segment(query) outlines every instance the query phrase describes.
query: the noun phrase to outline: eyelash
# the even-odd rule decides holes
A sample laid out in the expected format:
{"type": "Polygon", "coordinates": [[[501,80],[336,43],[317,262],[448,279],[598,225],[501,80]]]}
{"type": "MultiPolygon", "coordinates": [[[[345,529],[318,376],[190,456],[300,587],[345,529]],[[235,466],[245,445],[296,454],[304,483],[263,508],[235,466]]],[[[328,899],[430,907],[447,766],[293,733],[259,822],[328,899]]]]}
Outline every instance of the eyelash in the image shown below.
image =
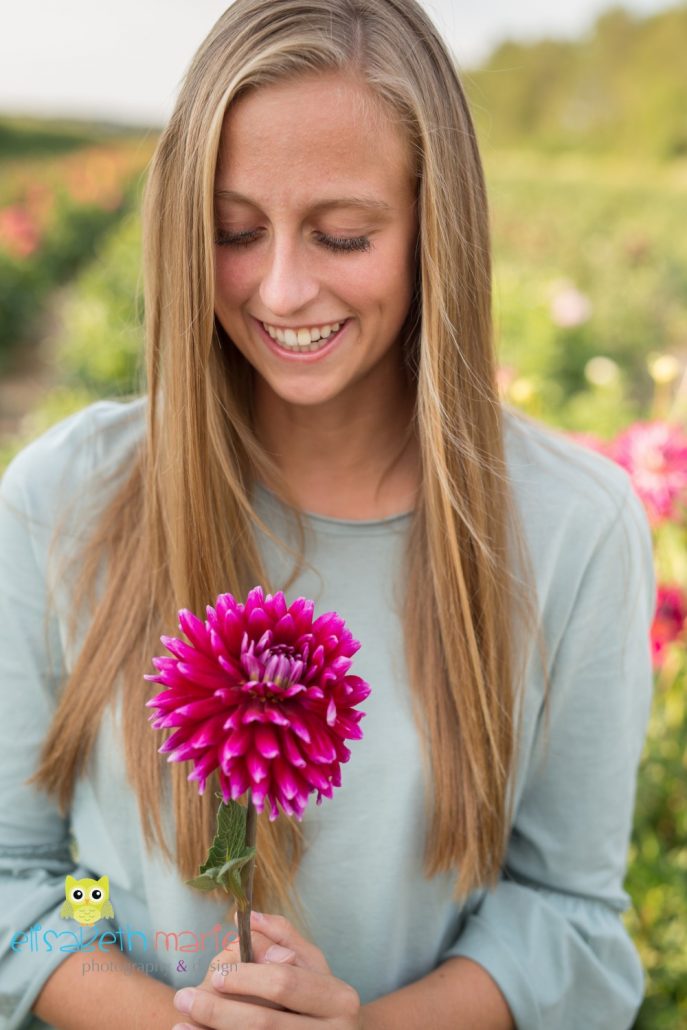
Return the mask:
{"type": "MultiPolygon", "coordinates": [[[[335,252],[367,251],[371,250],[371,241],[366,237],[337,238],[320,233],[318,237],[322,245],[335,252]]],[[[218,246],[248,247],[257,237],[254,231],[235,234],[231,234],[218,229],[215,241],[218,246]]]]}

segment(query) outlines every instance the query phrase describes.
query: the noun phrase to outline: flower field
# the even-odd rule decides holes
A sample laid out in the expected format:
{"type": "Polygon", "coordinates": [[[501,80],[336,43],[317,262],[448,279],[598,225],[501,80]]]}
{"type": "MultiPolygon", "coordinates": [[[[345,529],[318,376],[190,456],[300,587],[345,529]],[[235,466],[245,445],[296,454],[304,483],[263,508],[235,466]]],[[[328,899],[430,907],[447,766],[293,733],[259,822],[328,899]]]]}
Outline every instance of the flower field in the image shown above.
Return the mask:
{"type": "MultiPolygon", "coordinates": [[[[485,152],[494,237],[494,304],[502,397],[535,417],[561,428],[626,468],[646,509],[653,530],[658,594],[652,639],[655,673],[654,706],[642,762],[627,887],[634,906],[623,918],[638,946],[646,972],[646,998],[635,1026],[640,1030],[668,1030],[687,1025],[687,464],[687,235],[675,228],[687,224],[687,164],[644,166],[595,159],[485,152]]],[[[39,409],[27,414],[20,437],[4,442],[3,459],[46,426],[97,397],[135,393],[141,388],[140,225],[134,213],[118,219],[100,239],[91,260],[74,277],[61,305],[60,332],[54,346],[56,385],[39,409]]],[[[0,282],[6,291],[5,268],[22,292],[21,262],[51,265],[61,236],[68,243],[80,209],[98,207],[105,221],[142,165],[142,152],[134,148],[108,167],[102,153],[92,153],[94,175],[78,175],[67,158],[60,159],[62,181],[81,194],[57,201],[58,186],[41,187],[21,197],[8,180],[0,182],[0,242],[0,282]]]]}
{"type": "Polygon", "coordinates": [[[96,242],[136,199],[140,176],[152,151],[152,146],[146,139],[134,138],[85,146],[65,155],[5,159],[0,170],[0,368],[5,363],[12,349],[35,332],[37,312],[52,289],[72,276],[81,264],[92,259],[96,242]]]}

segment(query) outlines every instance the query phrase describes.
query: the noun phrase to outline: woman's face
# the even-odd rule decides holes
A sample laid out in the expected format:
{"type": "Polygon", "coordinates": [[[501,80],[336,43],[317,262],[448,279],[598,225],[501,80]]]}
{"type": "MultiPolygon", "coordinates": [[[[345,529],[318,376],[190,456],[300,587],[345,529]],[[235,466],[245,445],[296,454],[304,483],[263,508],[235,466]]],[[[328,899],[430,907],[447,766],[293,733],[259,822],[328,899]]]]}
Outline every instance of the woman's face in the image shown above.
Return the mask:
{"type": "Polygon", "coordinates": [[[290,404],[319,405],[345,394],[352,402],[356,385],[375,370],[378,375],[399,359],[398,337],[410,305],[414,279],[414,252],[417,230],[415,199],[407,145],[394,124],[374,108],[364,88],[336,72],[263,87],[235,102],[225,116],[215,188],[216,230],[216,316],[230,338],[257,371],[267,389],[290,404]]]}

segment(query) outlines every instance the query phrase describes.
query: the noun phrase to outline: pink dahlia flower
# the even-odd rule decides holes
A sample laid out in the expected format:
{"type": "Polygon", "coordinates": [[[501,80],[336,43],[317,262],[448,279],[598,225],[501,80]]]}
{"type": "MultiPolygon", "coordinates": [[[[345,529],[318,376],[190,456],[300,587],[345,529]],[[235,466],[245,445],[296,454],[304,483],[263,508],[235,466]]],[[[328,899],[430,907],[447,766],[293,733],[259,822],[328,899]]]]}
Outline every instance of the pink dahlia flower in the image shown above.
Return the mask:
{"type": "Polygon", "coordinates": [[[189,642],[165,636],[160,639],[172,656],[152,659],[158,673],[144,678],[164,685],[166,689],[145,703],[158,711],[149,718],[154,729],[178,727],[158,750],[169,754],[168,761],[194,761],[194,767],[187,779],[197,781],[202,795],[208,777],[216,768],[225,804],[251,790],[251,800],[260,813],[269,801],[271,822],[278,817],[277,802],[285,813],[301,819],[310,793],[317,790],[317,805],[341,784],[340,763],[349,761],[350,753],[343,740],[363,737],[358,724],[365,714],[353,707],[370,695],[370,687],[360,677],[348,674],[352,656],[361,648],[336,612],[328,612],[313,621],[314,603],[301,596],[288,607],[282,592],[266,596],[258,585],[248,593],[245,604],[237,602],[229,592],[219,596],[203,622],[188,610],[179,611],[179,625],[189,642]]]}
{"type": "Polygon", "coordinates": [[[678,506],[687,499],[687,437],[681,427],[660,421],[634,424],[618,436],[609,447],[609,456],[629,472],[636,492],[645,506],[650,522],[654,525],[676,516],[678,506]]]}
{"type": "Polygon", "coordinates": [[[651,631],[652,656],[654,668],[659,668],[663,662],[667,645],[675,641],[684,633],[687,616],[687,599],[683,591],[679,587],[659,585],[657,591],[657,604],[651,631]]]}

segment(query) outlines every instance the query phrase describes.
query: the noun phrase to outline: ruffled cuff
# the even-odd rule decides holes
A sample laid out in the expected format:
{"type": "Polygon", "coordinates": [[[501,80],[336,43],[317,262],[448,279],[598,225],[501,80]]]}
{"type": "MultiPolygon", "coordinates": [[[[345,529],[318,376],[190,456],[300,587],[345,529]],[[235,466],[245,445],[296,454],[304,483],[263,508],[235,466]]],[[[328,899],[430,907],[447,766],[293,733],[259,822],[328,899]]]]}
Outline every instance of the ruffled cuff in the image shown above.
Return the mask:
{"type": "Polygon", "coordinates": [[[477,910],[468,919],[458,940],[443,953],[441,961],[461,955],[477,962],[493,977],[508,1003],[518,1030],[626,1030],[632,1025],[644,995],[644,975],[637,951],[621,919],[621,911],[597,900],[535,888],[504,880],[485,896],[477,910]]]}

